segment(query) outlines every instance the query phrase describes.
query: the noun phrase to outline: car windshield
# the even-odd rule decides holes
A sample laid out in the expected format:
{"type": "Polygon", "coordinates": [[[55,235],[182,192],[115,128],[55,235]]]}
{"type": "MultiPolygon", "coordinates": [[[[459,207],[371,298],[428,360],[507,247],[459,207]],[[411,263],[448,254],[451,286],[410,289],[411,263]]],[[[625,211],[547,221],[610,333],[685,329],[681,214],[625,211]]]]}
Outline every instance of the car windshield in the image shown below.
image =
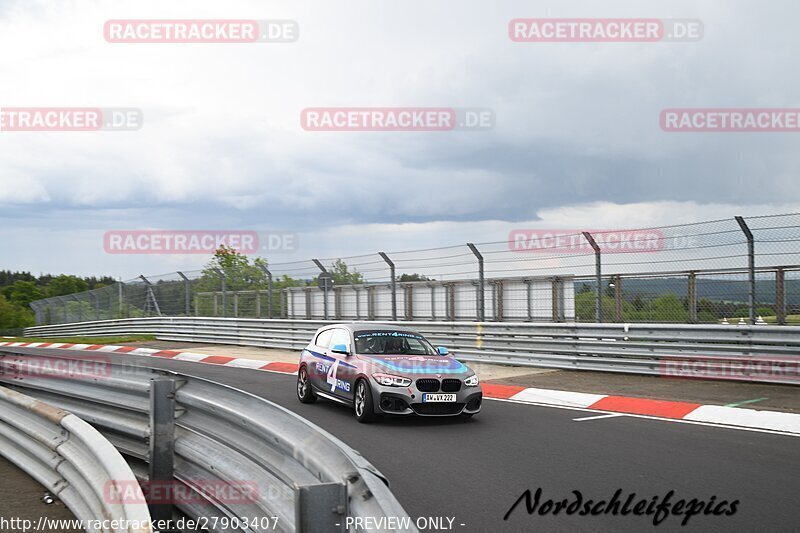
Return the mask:
{"type": "Polygon", "coordinates": [[[354,333],[356,353],[368,355],[423,355],[432,356],[438,354],[427,340],[420,335],[408,332],[385,330],[380,331],[360,331],[354,333]]]}

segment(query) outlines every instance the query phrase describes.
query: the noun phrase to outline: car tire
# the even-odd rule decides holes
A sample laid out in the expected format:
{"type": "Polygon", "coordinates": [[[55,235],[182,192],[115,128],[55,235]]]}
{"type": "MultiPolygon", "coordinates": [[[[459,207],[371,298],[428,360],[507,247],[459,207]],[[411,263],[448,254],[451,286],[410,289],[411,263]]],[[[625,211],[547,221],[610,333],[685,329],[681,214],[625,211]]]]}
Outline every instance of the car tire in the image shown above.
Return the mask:
{"type": "Polygon", "coordinates": [[[461,417],[465,419],[466,420],[470,419],[477,413],[461,413],[461,417]]]}
{"type": "Polygon", "coordinates": [[[302,366],[298,371],[297,380],[297,385],[296,389],[298,398],[301,403],[309,404],[313,403],[317,400],[317,396],[313,390],[308,376],[308,372],[306,366],[302,366]]]}
{"type": "Polygon", "coordinates": [[[370,423],[375,419],[374,406],[371,387],[367,381],[362,378],[356,382],[354,398],[354,410],[355,418],[361,423],[370,423]]]}

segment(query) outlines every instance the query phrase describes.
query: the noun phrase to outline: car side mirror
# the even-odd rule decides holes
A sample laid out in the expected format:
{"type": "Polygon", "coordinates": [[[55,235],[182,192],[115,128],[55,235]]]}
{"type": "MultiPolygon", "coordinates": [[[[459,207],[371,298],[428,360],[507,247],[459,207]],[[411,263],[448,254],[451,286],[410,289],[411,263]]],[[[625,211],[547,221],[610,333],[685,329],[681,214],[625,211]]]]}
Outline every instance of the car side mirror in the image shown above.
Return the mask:
{"type": "Polygon", "coordinates": [[[346,344],[337,344],[332,347],[332,352],[335,353],[346,355],[350,355],[350,350],[348,345],[346,344]]]}
{"type": "Polygon", "coordinates": [[[437,347],[437,351],[440,356],[445,356],[449,354],[449,352],[447,348],[442,346],[438,346],[440,347],[437,347]]]}

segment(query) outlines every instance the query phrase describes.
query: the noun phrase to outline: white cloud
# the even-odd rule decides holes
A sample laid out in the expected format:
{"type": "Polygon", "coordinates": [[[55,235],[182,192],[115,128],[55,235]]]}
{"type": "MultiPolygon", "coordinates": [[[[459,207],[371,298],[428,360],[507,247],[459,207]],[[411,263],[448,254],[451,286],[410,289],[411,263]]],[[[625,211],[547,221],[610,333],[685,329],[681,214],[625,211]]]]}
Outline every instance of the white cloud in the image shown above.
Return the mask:
{"type": "MultiPolygon", "coordinates": [[[[2,234],[11,239],[15,267],[123,272],[149,270],[145,260],[104,257],[85,228],[173,227],[287,229],[304,234],[302,254],[341,255],[382,248],[407,249],[465,241],[502,240],[509,228],[527,224],[598,227],[659,225],[759,212],[787,211],[800,204],[800,159],[793,134],[725,135],[664,134],[658,127],[658,112],[666,106],[796,106],[800,77],[787,67],[800,40],[792,21],[799,8],[787,0],[752,8],[747,1],[647,2],[628,0],[530,3],[516,0],[490,5],[478,0],[455,4],[417,0],[391,3],[360,0],[347,3],[237,0],[223,3],[206,0],[165,2],[76,0],[68,3],[12,2],[0,9],[0,46],[13,52],[0,56],[0,106],[136,106],[144,111],[144,127],[138,132],[0,133],[0,204],[20,208],[2,234]],[[494,108],[498,123],[493,131],[428,134],[309,133],[300,129],[299,114],[304,107],[329,106],[438,106],[494,108]],[[511,44],[505,33],[510,18],[535,17],[656,17],[701,18],[705,24],[705,38],[699,43],[611,44],[511,44]],[[297,19],[301,38],[294,44],[210,45],[112,45],[102,39],[103,22],[113,18],[217,18],[297,19]],[[42,226],[64,232],[55,246],[73,252],[57,261],[42,255],[42,226]]],[[[186,267],[194,258],[169,259],[186,267]]]]}

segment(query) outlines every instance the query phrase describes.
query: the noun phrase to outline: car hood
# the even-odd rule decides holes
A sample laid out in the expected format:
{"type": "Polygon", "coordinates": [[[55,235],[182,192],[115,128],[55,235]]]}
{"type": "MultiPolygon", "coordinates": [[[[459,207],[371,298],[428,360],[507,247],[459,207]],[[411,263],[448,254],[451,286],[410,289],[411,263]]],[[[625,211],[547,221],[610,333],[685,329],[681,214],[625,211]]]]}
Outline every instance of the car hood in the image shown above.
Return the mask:
{"type": "Polygon", "coordinates": [[[471,371],[467,366],[451,357],[433,356],[391,355],[357,355],[360,359],[373,365],[372,372],[383,372],[407,374],[464,374],[471,371]]]}

